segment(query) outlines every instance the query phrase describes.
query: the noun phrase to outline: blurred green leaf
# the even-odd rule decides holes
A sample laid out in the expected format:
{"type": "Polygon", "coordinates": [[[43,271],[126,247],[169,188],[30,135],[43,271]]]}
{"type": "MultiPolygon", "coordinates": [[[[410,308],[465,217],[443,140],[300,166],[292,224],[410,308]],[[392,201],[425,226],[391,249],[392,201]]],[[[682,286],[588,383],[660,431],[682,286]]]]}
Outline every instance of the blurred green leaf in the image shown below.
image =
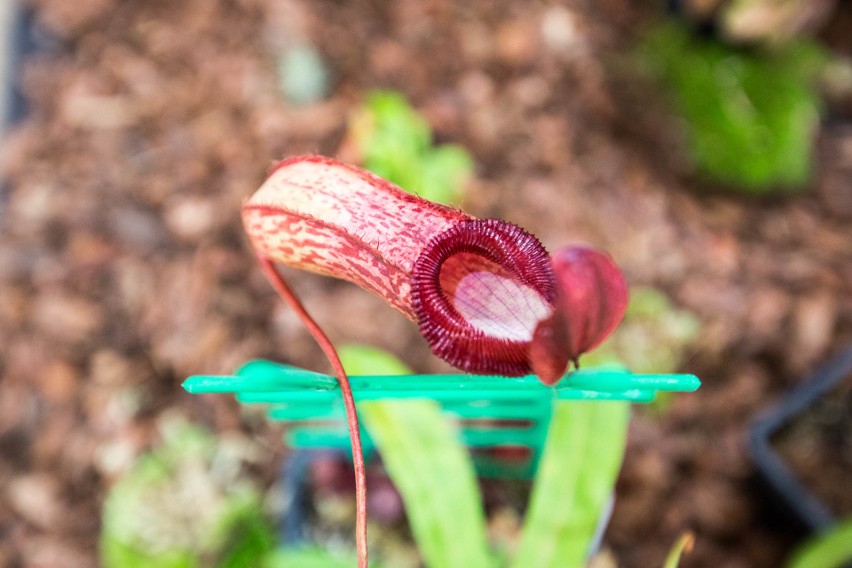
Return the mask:
{"type": "Polygon", "coordinates": [[[471,177],[474,166],[473,161],[468,152],[458,145],[443,145],[436,148],[424,157],[420,177],[418,194],[431,201],[448,204],[460,202],[461,190],[471,177]]]}
{"type": "Polygon", "coordinates": [[[691,533],[685,533],[676,541],[666,558],[663,568],[678,568],[683,553],[691,550],[694,543],[694,535],[691,533]]]}
{"type": "Polygon", "coordinates": [[[236,568],[255,566],[274,545],[273,532],[263,515],[259,492],[238,475],[238,464],[228,465],[237,458],[226,455],[214,436],[201,429],[181,421],[162,422],[163,443],[139,459],[136,465],[111,488],[104,504],[100,545],[102,565],[108,568],[145,567],[189,568],[206,567],[236,568]]]}
{"type": "Polygon", "coordinates": [[[792,42],[770,52],[732,47],[711,39],[700,37],[683,24],[669,23],[660,26],[649,34],[640,50],[666,85],[686,125],[692,154],[699,172],[714,180],[756,193],[780,189],[795,189],[803,187],[810,177],[812,147],[820,117],[821,101],[814,84],[815,77],[827,58],[816,44],[805,41],[792,42]]]}
{"type": "Polygon", "coordinates": [[[691,312],[675,308],[663,293],[653,288],[635,287],[630,290],[630,300],[623,321],[611,337],[597,349],[583,356],[581,361],[584,366],[595,367],[616,365],[625,367],[636,373],[675,373],[681,365],[684,353],[689,344],[697,338],[700,330],[698,318],[691,312]]]}
{"type": "Polygon", "coordinates": [[[221,520],[221,530],[225,536],[223,545],[218,560],[215,564],[217,568],[255,568],[258,564],[258,560],[265,557],[269,551],[274,549],[276,543],[275,536],[269,523],[263,514],[262,506],[259,500],[249,498],[240,506],[235,506],[224,514],[221,520]]]}
{"type": "Polygon", "coordinates": [[[787,564],[787,568],[839,568],[852,560],[852,518],[847,518],[825,533],[814,537],[796,550],[787,564]]]}
{"type": "Polygon", "coordinates": [[[629,404],[620,402],[565,402],[557,403],[549,430],[548,437],[534,484],[529,507],[525,519],[521,544],[513,565],[517,568],[578,568],[584,566],[588,558],[602,518],[613,495],[614,485],[623,459],[629,415],[629,404]]]}
{"type": "MultiPolygon", "coordinates": [[[[385,468],[403,498],[409,523],[419,550],[427,566],[446,568],[469,568],[486,567],[492,564],[487,545],[483,508],[471,458],[439,406],[432,401],[407,400],[388,402],[367,401],[359,403],[359,413],[381,454],[385,468]]],[[[388,353],[376,348],[349,345],[342,348],[339,353],[347,371],[354,374],[405,374],[411,372],[404,364],[388,353]]]]}
{"type": "Polygon", "coordinates": [[[462,198],[464,187],[472,175],[474,164],[468,152],[461,147],[452,145],[432,147],[432,133],[427,121],[414,110],[402,94],[392,91],[378,91],[369,95],[363,106],[350,123],[350,134],[357,147],[365,168],[411,192],[431,201],[448,204],[458,204],[462,198]]]}
{"type": "Polygon", "coordinates": [[[144,551],[107,535],[101,539],[100,549],[101,563],[108,568],[194,568],[199,565],[197,557],[192,551],[182,550],[175,550],[159,552],[144,551]]]}
{"type": "Polygon", "coordinates": [[[399,359],[385,350],[369,345],[352,343],[341,345],[338,349],[338,354],[347,372],[352,375],[399,375],[410,374],[411,370],[399,359]]]}
{"type": "Polygon", "coordinates": [[[465,448],[436,403],[424,401],[362,402],[360,406],[363,419],[381,454],[386,470],[403,497],[410,526],[426,566],[448,568],[472,568],[489,566],[491,562],[488,553],[483,509],[472,462],[465,448]]]}
{"type": "MultiPolygon", "coordinates": [[[[323,549],[312,547],[304,547],[304,548],[282,549],[276,551],[267,556],[262,564],[262,568],[351,568],[357,565],[357,560],[354,554],[348,556],[336,554],[323,549]]],[[[372,563],[373,568],[379,568],[372,563]]]]}

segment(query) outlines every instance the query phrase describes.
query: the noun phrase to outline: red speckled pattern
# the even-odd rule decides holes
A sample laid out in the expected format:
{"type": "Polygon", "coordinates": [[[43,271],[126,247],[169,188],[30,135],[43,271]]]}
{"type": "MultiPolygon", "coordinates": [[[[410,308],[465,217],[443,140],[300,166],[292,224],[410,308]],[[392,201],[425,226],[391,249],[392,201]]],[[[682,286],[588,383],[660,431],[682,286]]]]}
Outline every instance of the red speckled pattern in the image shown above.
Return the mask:
{"type": "Polygon", "coordinates": [[[538,240],[521,228],[498,219],[477,220],[457,210],[423,200],[362,169],[324,157],[310,156],[290,158],[279,163],[259,190],[243,206],[243,221],[254,248],[271,261],[351,281],[374,293],[418,323],[433,352],[456,367],[472,373],[494,373],[513,376],[534,372],[549,385],[560,379],[570,361],[600,343],[618,325],[627,302],[627,288],[622,275],[608,255],[581,246],[561,250],[553,260],[538,240]]]}
{"type": "Polygon", "coordinates": [[[243,222],[253,247],[272,260],[293,267],[348,280],[380,296],[411,319],[415,319],[410,298],[410,272],[424,245],[435,236],[459,221],[472,218],[462,212],[421,199],[362,169],[321,156],[304,156],[287,159],[279,163],[262,186],[243,206],[243,222]]]}

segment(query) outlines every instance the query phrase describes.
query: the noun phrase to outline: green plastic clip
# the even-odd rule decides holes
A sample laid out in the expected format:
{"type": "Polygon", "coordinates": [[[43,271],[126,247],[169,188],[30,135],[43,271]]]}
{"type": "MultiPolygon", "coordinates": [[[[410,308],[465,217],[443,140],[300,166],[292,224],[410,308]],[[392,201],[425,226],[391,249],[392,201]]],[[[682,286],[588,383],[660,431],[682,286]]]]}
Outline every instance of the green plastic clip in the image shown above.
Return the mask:
{"type": "MultiPolygon", "coordinates": [[[[699,378],[689,374],[633,374],[625,369],[600,369],[578,370],[567,375],[554,387],[545,386],[533,375],[516,378],[460,374],[430,375],[351,376],[350,380],[355,401],[382,400],[428,399],[435,401],[458,422],[462,439],[471,449],[479,474],[488,477],[530,477],[534,472],[545,441],[554,402],[563,400],[652,402],[659,391],[691,392],[700,388],[699,378]],[[507,454],[522,458],[507,460],[500,457],[507,454]]],[[[269,419],[288,424],[287,441],[292,447],[349,449],[350,442],[345,425],[345,410],[335,377],[265,360],[256,360],[243,365],[234,376],[191,376],[182,385],[190,393],[232,393],[243,404],[267,404],[269,419]]],[[[367,431],[362,429],[362,441],[365,451],[372,451],[374,445],[367,431]]]]}

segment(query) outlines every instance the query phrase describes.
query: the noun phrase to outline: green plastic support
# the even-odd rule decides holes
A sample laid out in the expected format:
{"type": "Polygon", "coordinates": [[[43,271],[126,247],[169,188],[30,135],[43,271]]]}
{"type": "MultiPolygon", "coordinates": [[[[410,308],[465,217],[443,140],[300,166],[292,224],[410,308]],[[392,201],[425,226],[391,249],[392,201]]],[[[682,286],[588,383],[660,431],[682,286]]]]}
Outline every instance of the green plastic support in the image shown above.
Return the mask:
{"type": "MultiPolygon", "coordinates": [[[[642,403],[653,402],[658,392],[691,392],[700,388],[699,378],[689,374],[633,374],[626,370],[602,368],[576,371],[567,375],[554,387],[545,386],[533,375],[516,378],[462,374],[428,375],[354,376],[350,378],[355,401],[423,399],[435,400],[458,423],[462,439],[470,448],[479,474],[488,477],[532,477],[545,441],[554,402],[561,400],[605,401],[620,400],[642,403]]],[[[267,404],[269,419],[288,424],[287,441],[292,447],[349,449],[350,443],[345,423],[345,412],[336,377],[264,360],[256,360],[243,365],[234,376],[192,375],[182,385],[191,394],[216,393],[233,393],[242,404],[267,404]]],[[[362,442],[366,453],[375,449],[368,432],[362,429],[362,442]]]]}

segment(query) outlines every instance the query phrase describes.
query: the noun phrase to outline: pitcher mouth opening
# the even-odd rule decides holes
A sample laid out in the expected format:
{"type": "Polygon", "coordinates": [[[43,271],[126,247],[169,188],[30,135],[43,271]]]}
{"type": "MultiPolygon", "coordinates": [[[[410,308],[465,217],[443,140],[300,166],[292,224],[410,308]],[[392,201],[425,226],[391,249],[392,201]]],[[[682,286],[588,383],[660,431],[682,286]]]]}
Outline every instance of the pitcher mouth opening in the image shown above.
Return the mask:
{"type": "Polygon", "coordinates": [[[461,252],[447,258],[441,268],[439,279],[441,289],[447,301],[470,325],[487,336],[512,341],[530,341],[539,321],[549,316],[552,307],[538,291],[520,281],[498,264],[473,253],[461,252]]]}
{"type": "Polygon", "coordinates": [[[414,265],[412,273],[412,302],[421,331],[435,354],[455,366],[472,373],[498,373],[510,376],[518,376],[530,372],[527,349],[539,322],[552,314],[556,293],[556,282],[548,253],[536,238],[517,226],[495,219],[463,221],[433,238],[424,248],[414,265]]]}

